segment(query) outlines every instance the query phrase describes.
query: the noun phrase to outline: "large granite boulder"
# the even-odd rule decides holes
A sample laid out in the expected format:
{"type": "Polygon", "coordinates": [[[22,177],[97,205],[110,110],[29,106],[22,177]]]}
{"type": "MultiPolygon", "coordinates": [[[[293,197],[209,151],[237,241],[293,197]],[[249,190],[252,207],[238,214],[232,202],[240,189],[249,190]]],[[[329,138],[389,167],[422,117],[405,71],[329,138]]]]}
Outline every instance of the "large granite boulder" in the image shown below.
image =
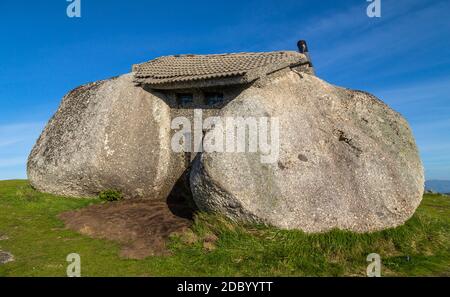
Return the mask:
{"type": "Polygon", "coordinates": [[[76,196],[93,196],[106,189],[114,189],[122,191],[126,197],[161,198],[167,196],[176,180],[184,170],[183,165],[172,153],[170,146],[171,135],[170,122],[170,107],[154,94],[134,85],[132,74],[127,74],[119,77],[88,84],[75,89],[64,97],[58,110],[46,126],[31,153],[28,162],[28,176],[32,185],[41,191],[63,195],[76,196]]]}
{"type": "MultiPolygon", "coordinates": [[[[411,217],[421,200],[424,187],[423,169],[411,131],[406,121],[398,114],[372,95],[333,86],[314,76],[291,71],[248,88],[221,110],[220,117],[278,117],[280,125],[280,146],[278,162],[270,163],[261,163],[261,153],[203,152],[194,162],[190,179],[194,200],[200,210],[220,213],[235,220],[268,224],[287,229],[299,229],[309,232],[319,232],[335,228],[363,232],[378,230],[399,225],[411,217]]],[[[214,128],[205,135],[218,132],[214,128]]]]}

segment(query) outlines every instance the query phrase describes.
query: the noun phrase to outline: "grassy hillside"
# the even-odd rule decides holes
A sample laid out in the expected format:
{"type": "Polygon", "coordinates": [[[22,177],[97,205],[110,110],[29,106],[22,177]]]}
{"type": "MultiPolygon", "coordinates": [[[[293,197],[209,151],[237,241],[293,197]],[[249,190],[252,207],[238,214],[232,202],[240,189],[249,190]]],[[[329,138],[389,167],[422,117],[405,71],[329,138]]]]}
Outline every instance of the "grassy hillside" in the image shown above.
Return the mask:
{"type": "Polygon", "coordinates": [[[39,193],[33,190],[26,181],[0,181],[0,238],[5,235],[10,239],[0,241],[0,250],[12,252],[17,260],[0,266],[0,276],[64,276],[68,264],[65,260],[67,255],[75,252],[81,255],[82,276],[186,276],[190,275],[209,276],[364,276],[367,264],[366,257],[369,253],[380,253],[383,266],[382,276],[422,276],[441,275],[450,276],[450,198],[438,195],[425,195],[422,203],[415,215],[402,227],[369,234],[357,234],[335,230],[324,234],[308,235],[299,231],[285,231],[259,226],[239,226],[219,217],[202,214],[198,215],[191,231],[173,237],[169,245],[172,255],[168,256],[149,257],[144,260],[132,260],[122,259],[118,256],[119,246],[113,242],[89,238],[65,229],[57,215],[64,211],[83,207],[99,201],[84,199],[72,199],[39,193]]]}

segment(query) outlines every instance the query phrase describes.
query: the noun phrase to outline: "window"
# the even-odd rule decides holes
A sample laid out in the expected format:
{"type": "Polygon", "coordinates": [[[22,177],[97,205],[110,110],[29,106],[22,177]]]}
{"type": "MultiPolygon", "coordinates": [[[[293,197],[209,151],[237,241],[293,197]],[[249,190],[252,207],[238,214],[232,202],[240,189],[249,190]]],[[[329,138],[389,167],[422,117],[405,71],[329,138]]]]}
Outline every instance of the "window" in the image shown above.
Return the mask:
{"type": "Polygon", "coordinates": [[[205,97],[207,104],[211,106],[223,102],[223,93],[211,92],[207,93],[205,93],[205,97]]]}
{"type": "Polygon", "coordinates": [[[183,105],[188,105],[193,103],[193,94],[187,93],[179,93],[175,96],[177,96],[177,104],[180,105],[185,106],[183,105]]]}

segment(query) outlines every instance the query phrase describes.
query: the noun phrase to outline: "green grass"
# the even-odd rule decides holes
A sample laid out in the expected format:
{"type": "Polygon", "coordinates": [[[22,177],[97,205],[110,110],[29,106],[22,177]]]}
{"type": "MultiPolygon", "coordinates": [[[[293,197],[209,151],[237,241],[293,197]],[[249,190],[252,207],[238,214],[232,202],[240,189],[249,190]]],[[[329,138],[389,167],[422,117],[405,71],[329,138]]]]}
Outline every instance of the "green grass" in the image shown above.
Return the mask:
{"type": "Polygon", "coordinates": [[[65,229],[57,215],[64,211],[83,207],[100,201],[85,199],[74,199],[39,193],[33,190],[26,181],[0,181],[0,236],[7,233],[9,240],[0,241],[0,249],[12,252],[17,260],[0,266],[0,276],[64,276],[68,264],[65,260],[67,255],[74,252],[81,255],[82,276],[306,276],[364,276],[367,265],[366,258],[369,253],[379,253],[382,260],[382,276],[419,276],[450,275],[450,197],[435,195],[425,195],[422,203],[414,216],[404,225],[397,228],[369,234],[358,234],[336,230],[321,234],[309,235],[299,231],[283,231],[262,226],[243,226],[234,224],[223,218],[199,213],[190,233],[173,237],[169,245],[172,252],[171,256],[150,257],[144,260],[132,260],[122,259],[118,256],[119,246],[113,242],[89,238],[65,229]],[[218,238],[209,248],[205,248],[205,238],[218,238]]]}

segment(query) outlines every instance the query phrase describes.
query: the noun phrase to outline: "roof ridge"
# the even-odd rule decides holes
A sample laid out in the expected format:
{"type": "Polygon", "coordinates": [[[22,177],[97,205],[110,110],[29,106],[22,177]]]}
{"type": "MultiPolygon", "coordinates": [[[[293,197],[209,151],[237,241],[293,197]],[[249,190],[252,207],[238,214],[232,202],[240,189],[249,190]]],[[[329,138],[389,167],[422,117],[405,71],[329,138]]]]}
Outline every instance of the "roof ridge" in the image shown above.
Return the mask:
{"type": "Polygon", "coordinates": [[[301,54],[296,51],[292,50],[281,50],[279,51],[272,51],[264,52],[266,51],[256,52],[235,52],[227,53],[207,54],[194,54],[190,53],[182,54],[167,55],[161,56],[149,61],[152,61],[163,58],[172,57],[188,57],[209,56],[228,56],[232,55],[249,54],[255,54],[255,55],[260,54],[264,54],[285,53],[290,53],[301,54]]]}

